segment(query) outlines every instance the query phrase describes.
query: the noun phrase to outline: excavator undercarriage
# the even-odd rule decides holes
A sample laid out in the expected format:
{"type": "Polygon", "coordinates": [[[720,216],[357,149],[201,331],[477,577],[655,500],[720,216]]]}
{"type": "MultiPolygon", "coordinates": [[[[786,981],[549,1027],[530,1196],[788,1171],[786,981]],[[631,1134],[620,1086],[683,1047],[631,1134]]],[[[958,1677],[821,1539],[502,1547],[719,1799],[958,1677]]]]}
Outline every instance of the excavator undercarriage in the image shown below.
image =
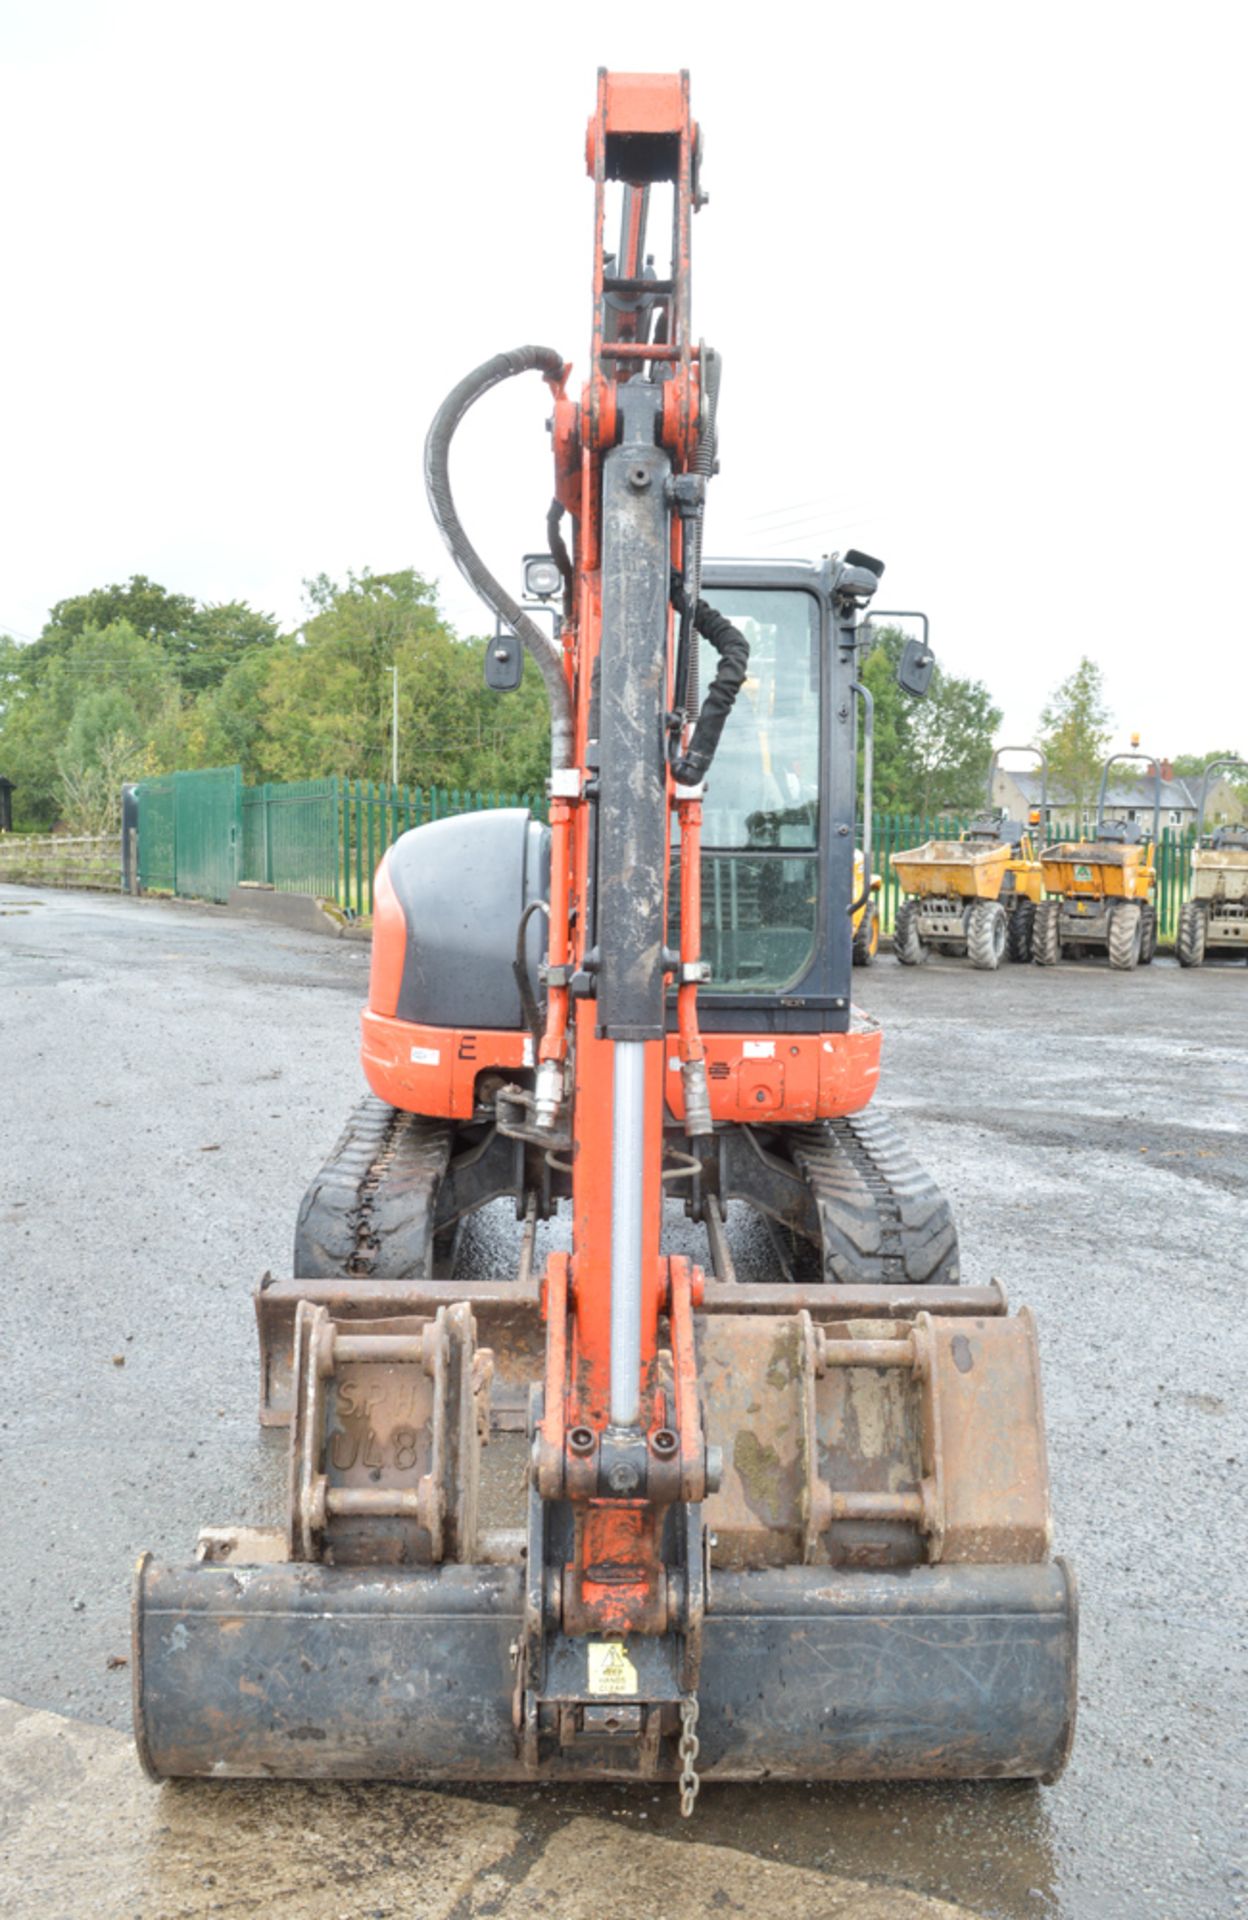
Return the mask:
{"type": "MultiPolygon", "coordinates": [[[[134,1608],[136,1739],[154,1776],[673,1780],[689,1814],[702,1780],[1054,1777],[1074,1732],[1076,1599],[1070,1570],[1054,1558],[1036,1332],[998,1286],[963,1286],[949,1205],[872,1101],[882,1036],[850,1003],[851,931],[871,889],[872,694],[858,677],[863,615],[884,569],[864,553],[804,563],[703,562],[703,513],[717,457],[718,358],[690,330],[690,219],[704,199],[686,75],[601,75],[586,154],[595,189],[594,330],[589,378],[576,398],[561,355],[537,346],[499,355],[459,383],[437,414],[425,449],[428,499],[454,557],[500,622],[486,677],[514,686],[523,645],[545,679],[552,715],[548,821],[516,808],[437,822],[402,836],[379,868],[363,1063],[370,1090],[302,1202],[293,1272],[258,1289],[262,1421],[290,1428],[290,1495],[281,1526],[208,1528],[189,1567],[139,1563],[134,1608]],[[449,443],[466,410],[500,381],[534,371],[549,387],[556,490],[535,591],[554,633],[500,587],[466,538],[449,485],[449,443]],[[502,1201],[519,1221],[515,1272],[474,1276],[458,1234],[471,1214],[502,1201]],[[761,1221],[762,1260],[738,1261],[737,1207],[761,1221]],[[671,212],[668,251],[647,252],[651,199],[671,212]],[[619,198],[619,241],[608,248],[607,199],[619,198]],[[701,1234],[706,1271],[684,1251],[701,1234]]],[[[898,675],[917,694],[932,668],[922,651],[898,675]]]]}

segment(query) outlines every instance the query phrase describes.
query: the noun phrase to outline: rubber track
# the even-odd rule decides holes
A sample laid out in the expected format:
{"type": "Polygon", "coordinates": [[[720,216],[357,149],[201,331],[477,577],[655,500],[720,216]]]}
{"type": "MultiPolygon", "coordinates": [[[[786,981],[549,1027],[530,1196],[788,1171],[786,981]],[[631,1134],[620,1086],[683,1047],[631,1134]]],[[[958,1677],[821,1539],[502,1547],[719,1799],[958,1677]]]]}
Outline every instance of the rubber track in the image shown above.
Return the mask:
{"type": "Polygon", "coordinates": [[[435,1211],[438,1185],[450,1158],[453,1132],[448,1122],[397,1110],[370,1094],[352,1111],[339,1141],[304,1196],[296,1225],[293,1272],[296,1278],[348,1277],[394,1279],[431,1277],[435,1211]]]}
{"type": "Polygon", "coordinates": [[[826,1121],[814,1127],[793,1129],[789,1137],[792,1157],[810,1187],[821,1221],[825,1280],[832,1283],[958,1284],[961,1275],[956,1228],[947,1199],[910,1153],[893,1123],[884,1116],[869,1113],[826,1121]]]}

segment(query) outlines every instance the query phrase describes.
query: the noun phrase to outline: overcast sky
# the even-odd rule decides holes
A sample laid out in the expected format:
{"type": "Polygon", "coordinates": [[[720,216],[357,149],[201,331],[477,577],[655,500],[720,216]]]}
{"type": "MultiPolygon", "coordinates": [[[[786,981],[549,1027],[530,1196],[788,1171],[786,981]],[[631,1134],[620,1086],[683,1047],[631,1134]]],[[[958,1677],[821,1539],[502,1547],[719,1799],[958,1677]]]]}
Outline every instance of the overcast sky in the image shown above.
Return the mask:
{"type": "MultiPolygon", "coordinates": [[[[988,681],[1014,740],[1032,736],[1044,698],[1087,651],[1102,662],[1120,745],[1133,729],[1160,754],[1248,744],[1244,46],[1243,15],[1224,5],[894,3],[662,9],[588,5],[538,8],[267,0],[0,0],[3,303],[0,630],[37,635],[52,601],[138,571],[206,601],[242,598],[296,625],[305,575],[414,566],[442,583],[444,607],[461,633],[485,627],[433,529],[421,483],[420,446],[446,388],[495,350],[533,340],[559,347],[583,377],[589,334],[592,190],[582,157],[597,68],[690,69],[711,200],[694,225],[694,329],[724,354],[720,474],[707,511],[711,553],[811,555],[855,544],[886,559],[885,605],[926,608],[943,664],[988,681]]],[[[483,401],[461,434],[455,479],[465,520],[495,572],[515,579],[521,552],[540,547],[550,485],[545,390],[534,376],[483,401]]]]}

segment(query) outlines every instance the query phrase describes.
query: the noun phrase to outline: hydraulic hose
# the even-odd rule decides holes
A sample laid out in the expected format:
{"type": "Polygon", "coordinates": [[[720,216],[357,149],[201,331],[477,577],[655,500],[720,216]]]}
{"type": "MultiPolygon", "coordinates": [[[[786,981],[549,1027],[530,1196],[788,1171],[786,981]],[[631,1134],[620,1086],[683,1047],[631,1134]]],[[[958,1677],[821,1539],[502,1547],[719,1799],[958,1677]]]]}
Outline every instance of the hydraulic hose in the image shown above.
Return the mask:
{"type": "Polygon", "coordinates": [[[705,776],[711,764],[725,724],[747,672],[750,647],[742,633],[723,615],[700,599],[693,613],[693,627],[708,640],[720,657],[716,673],[704,697],[695,728],[687,749],[673,764],[673,776],[678,785],[697,785],[705,776]]]}
{"type": "Polygon", "coordinates": [[[572,615],[574,602],[574,572],[571,558],[561,532],[561,523],[565,510],[559,499],[554,497],[548,510],[546,526],[549,550],[559,569],[564,585],[563,603],[565,616],[572,615]]]}
{"type": "Polygon", "coordinates": [[[533,369],[549,380],[560,379],[564,365],[561,356],[547,347],[526,346],[497,355],[461,380],[442,403],[429,429],[424,452],[425,483],[431,510],[458,569],[496,617],[515,632],[537,664],[546,685],[551,715],[551,765],[554,770],[573,764],[573,713],[561,648],[530,619],[485,566],[468,539],[456,511],[449,476],[449,449],[456,429],[470,406],[503,380],[533,369]]]}

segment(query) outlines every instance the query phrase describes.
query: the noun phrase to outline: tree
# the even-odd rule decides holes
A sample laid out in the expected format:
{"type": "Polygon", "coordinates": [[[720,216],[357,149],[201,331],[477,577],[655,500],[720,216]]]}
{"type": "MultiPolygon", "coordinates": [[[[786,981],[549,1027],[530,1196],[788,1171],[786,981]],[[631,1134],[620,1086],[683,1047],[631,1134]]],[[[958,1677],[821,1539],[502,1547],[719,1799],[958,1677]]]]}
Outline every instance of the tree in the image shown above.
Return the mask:
{"type": "Polygon", "coordinates": [[[61,820],[72,834],[95,835],[119,831],[121,816],[121,791],[123,784],[146,771],[142,746],[133,734],[121,728],[93,739],[88,752],[72,735],[59,759],[62,791],[61,820]]]}
{"type": "Polygon", "coordinates": [[[391,761],[392,665],[399,667],[399,778],[402,783],[477,788],[518,788],[541,783],[548,761],[548,721],[544,689],[536,669],[527,668],[520,690],[504,698],[483,685],[484,641],[460,641],[439,616],[433,588],[411,569],[387,575],[350,575],[344,588],[322,576],[306,584],[311,615],[300,635],[290,636],[271,651],[269,668],[259,689],[262,718],[250,747],[258,777],[284,781],[329,775],[388,780],[391,761]]]}
{"type": "Polygon", "coordinates": [[[180,685],[191,695],[216,685],[239,659],[255,648],[271,645],[279,633],[275,620],[240,601],[200,606],[189,596],[173,593],[138,573],[125,584],[112,584],[54,604],[40,637],[27,649],[33,667],[65,654],[87,630],[101,631],[124,621],[137,635],[158,645],[174,667],[180,685]]]}
{"type": "Polygon", "coordinates": [[[85,774],[100,743],[120,732],[147,749],[151,772],[179,764],[181,710],[176,677],[160,645],[138,633],[124,620],[102,629],[87,627],[55,653],[32,658],[33,646],[7,650],[0,657],[0,762],[14,785],[14,823],[23,828],[47,829],[58,822],[65,802],[63,759],[68,750],[77,778],[85,774]]]}
{"type": "Polygon", "coordinates": [[[197,693],[218,686],[233,668],[273,645],[279,636],[275,618],[252,609],[245,601],[234,601],[198,607],[171,642],[166,643],[178,670],[180,682],[188,692],[197,693]]]}
{"type": "Polygon", "coordinates": [[[875,706],[874,800],[877,810],[926,814],[967,811],[984,805],[986,775],[995,734],[1003,717],[984,683],[935,670],[926,700],[914,700],[898,687],[895,673],[907,637],[899,628],[873,628],[874,644],[862,667],[861,678],[873,695],[875,706]]]}
{"type": "Polygon", "coordinates": [[[1074,672],[1055,690],[1041,713],[1041,744],[1048,762],[1050,799],[1060,805],[1071,805],[1077,827],[1083,823],[1096,797],[1109,739],[1110,713],[1104,701],[1102,671],[1096,663],[1084,655],[1074,672]]]}

